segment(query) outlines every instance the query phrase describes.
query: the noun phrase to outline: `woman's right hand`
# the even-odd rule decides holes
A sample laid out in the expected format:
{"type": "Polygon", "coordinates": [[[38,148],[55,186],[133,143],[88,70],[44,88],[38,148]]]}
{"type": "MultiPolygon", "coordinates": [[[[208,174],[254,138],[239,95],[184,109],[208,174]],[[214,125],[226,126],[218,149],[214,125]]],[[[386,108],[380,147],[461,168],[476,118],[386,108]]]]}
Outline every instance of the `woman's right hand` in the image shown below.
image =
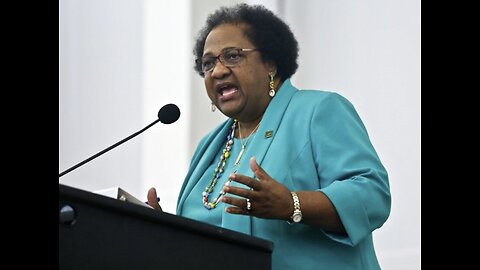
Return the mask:
{"type": "Polygon", "coordinates": [[[153,208],[157,210],[163,211],[158,201],[157,196],[156,189],[152,187],[152,188],[149,189],[147,195],[147,204],[153,208]]]}

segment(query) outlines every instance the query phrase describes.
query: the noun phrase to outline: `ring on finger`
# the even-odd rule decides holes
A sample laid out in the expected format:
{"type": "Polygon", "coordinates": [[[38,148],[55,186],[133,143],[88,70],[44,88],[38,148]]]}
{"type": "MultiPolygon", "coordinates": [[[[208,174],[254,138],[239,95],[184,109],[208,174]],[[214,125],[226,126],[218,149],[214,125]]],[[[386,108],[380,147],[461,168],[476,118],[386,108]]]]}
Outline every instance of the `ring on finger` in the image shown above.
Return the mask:
{"type": "Polygon", "coordinates": [[[251,200],[247,198],[246,201],[246,209],[247,211],[251,211],[252,209],[252,205],[250,201],[251,200]]]}

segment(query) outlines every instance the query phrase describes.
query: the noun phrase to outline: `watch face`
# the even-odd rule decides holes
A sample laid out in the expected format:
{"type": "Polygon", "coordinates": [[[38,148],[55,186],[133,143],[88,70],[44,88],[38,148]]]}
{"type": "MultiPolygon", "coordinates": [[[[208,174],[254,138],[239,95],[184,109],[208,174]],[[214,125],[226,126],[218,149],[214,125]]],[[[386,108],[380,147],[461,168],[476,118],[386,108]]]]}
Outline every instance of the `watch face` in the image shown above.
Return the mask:
{"type": "Polygon", "coordinates": [[[303,217],[299,214],[294,214],[293,217],[293,221],[296,222],[300,222],[302,218],[303,217]]]}

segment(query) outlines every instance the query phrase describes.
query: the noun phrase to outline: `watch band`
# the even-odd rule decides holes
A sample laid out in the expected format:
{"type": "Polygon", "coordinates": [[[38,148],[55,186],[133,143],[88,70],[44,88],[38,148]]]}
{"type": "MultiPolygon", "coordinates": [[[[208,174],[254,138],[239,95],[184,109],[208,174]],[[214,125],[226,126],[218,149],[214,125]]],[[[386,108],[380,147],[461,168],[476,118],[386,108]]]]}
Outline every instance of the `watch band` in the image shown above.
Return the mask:
{"type": "Polygon", "coordinates": [[[293,199],[294,209],[293,213],[291,217],[291,221],[287,221],[289,224],[296,223],[300,222],[302,219],[302,213],[300,208],[300,204],[298,196],[296,193],[292,191],[291,194],[293,199]]]}

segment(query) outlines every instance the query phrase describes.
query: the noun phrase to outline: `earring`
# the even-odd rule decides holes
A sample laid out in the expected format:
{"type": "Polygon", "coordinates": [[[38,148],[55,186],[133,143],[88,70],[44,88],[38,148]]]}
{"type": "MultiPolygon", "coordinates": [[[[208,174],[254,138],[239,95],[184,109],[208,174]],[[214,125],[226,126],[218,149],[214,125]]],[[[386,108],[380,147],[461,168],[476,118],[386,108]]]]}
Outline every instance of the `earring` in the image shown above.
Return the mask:
{"type": "Polygon", "coordinates": [[[270,97],[274,97],[276,93],[274,87],[274,74],[275,73],[271,72],[269,74],[270,79],[269,86],[270,90],[269,91],[269,95],[270,97]]]}
{"type": "Polygon", "coordinates": [[[212,102],[210,106],[211,111],[214,112],[216,109],[216,107],[214,103],[212,102]]]}

